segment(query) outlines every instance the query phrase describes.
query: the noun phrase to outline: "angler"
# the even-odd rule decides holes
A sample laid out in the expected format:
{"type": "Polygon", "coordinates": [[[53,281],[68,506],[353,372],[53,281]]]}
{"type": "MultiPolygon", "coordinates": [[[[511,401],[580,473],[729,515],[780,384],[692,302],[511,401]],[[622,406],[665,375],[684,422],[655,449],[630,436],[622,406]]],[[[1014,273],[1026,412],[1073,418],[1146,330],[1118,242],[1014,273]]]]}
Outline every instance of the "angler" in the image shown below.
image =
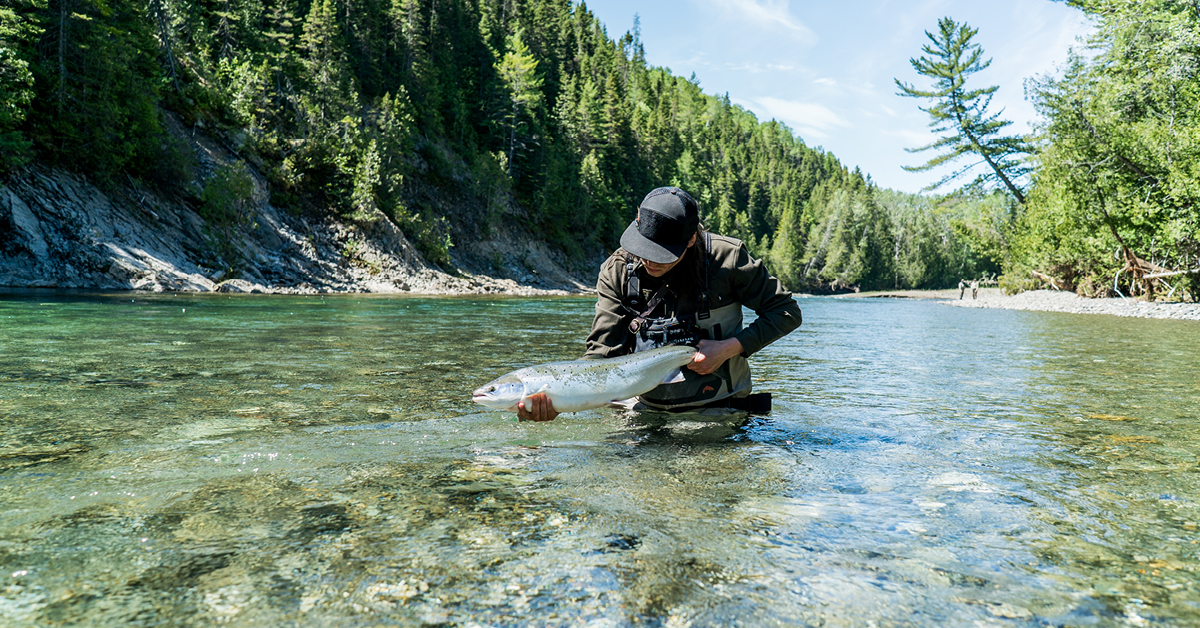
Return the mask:
{"type": "MultiPolygon", "coordinates": [[[[691,361],[683,371],[683,381],[663,384],[638,396],[636,408],[675,411],[720,407],[759,412],[770,411],[770,394],[753,395],[748,357],[801,325],[801,310],[793,297],[738,240],[707,232],[700,225],[698,203],[686,192],[676,187],[661,187],[651,191],[641,202],[637,217],[620,238],[622,246],[602,264],[597,283],[597,305],[584,359],[612,358],[673,344],[685,344],[697,347],[691,361]],[[757,320],[743,327],[742,306],[756,312],[757,320]]],[[[536,394],[518,404],[518,416],[524,420],[551,421],[562,410],[546,395],[536,394]]]]}

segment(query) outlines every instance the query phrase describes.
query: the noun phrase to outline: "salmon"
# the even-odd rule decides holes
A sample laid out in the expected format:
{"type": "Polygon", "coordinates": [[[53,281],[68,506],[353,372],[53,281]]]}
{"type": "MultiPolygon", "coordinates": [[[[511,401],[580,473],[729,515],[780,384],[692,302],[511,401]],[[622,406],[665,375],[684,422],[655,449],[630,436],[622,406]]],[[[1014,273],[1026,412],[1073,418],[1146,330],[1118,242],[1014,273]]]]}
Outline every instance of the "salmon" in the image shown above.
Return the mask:
{"type": "Polygon", "coordinates": [[[546,393],[557,412],[575,412],[600,407],[646,393],[663,383],[682,381],[681,367],[691,362],[696,350],[689,346],[669,346],[613,358],[556,362],[517,369],[473,391],[473,401],[493,409],[515,411],[519,403],[538,393],[546,393]]]}

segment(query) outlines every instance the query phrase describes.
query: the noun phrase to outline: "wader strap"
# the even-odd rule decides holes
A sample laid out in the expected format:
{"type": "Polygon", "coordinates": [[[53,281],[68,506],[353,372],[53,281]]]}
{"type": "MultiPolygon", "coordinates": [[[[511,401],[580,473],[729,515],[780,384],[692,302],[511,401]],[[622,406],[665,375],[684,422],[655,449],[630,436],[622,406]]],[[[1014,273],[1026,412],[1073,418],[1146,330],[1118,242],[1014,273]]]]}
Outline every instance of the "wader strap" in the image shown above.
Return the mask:
{"type": "Polygon", "coordinates": [[[630,331],[636,333],[641,327],[650,317],[652,313],[671,291],[665,283],[652,296],[647,303],[646,309],[632,320],[629,325],[630,331]]]}
{"type": "Polygon", "coordinates": [[[707,320],[710,316],[709,287],[710,275],[709,264],[711,253],[711,233],[704,231],[705,243],[704,276],[705,282],[704,289],[701,295],[699,307],[696,316],[696,320],[707,320]]]}

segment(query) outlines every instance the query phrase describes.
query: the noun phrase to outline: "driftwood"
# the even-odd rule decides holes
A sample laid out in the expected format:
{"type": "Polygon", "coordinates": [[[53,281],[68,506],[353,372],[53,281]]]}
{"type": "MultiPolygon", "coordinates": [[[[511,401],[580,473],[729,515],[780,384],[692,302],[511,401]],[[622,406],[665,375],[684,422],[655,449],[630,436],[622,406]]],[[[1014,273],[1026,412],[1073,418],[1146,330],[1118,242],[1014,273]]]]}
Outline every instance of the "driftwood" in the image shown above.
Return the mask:
{"type": "Polygon", "coordinates": [[[1163,277],[1174,276],[1186,274],[1200,273],[1200,268],[1187,270],[1156,273],[1144,276],[1144,279],[1158,278],[1163,277]]]}
{"type": "Polygon", "coordinates": [[[1171,274],[1171,270],[1140,258],[1127,246],[1122,241],[1121,246],[1125,260],[1125,265],[1114,275],[1113,290],[1119,294],[1118,283],[1120,276],[1127,272],[1131,278],[1131,292],[1130,296],[1145,295],[1148,300],[1152,300],[1155,284],[1167,284],[1160,278],[1171,274]]]}
{"type": "Polygon", "coordinates": [[[1034,270],[1030,270],[1033,277],[1050,285],[1055,291],[1061,291],[1061,288],[1057,284],[1054,278],[1034,270]]]}

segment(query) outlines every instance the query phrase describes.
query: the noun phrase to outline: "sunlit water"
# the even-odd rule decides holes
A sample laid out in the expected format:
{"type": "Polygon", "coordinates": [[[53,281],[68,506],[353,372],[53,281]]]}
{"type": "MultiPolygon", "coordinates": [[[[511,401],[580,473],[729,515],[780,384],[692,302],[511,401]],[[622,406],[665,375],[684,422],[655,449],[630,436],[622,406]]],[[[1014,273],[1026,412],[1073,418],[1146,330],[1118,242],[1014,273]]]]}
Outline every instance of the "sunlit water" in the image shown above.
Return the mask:
{"type": "Polygon", "coordinates": [[[470,403],[472,388],[515,367],[577,356],[592,316],[589,299],[461,299],[9,294],[0,296],[0,626],[189,626],[517,626],[1194,626],[1200,623],[1200,524],[1199,323],[954,308],[929,301],[801,299],[805,326],[752,359],[757,389],[775,394],[771,415],[713,420],[596,409],[536,425],[470,403]]]}

